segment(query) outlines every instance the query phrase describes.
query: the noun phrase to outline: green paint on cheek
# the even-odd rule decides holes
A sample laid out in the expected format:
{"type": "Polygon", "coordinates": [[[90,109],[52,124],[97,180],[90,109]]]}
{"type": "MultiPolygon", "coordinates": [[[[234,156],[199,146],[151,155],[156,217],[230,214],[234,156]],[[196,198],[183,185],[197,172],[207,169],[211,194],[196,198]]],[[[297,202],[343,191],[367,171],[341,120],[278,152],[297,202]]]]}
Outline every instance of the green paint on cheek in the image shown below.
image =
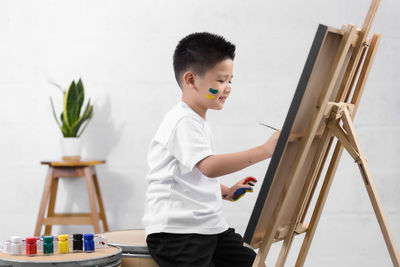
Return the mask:
{"type": "Polygon", "coordinates": [[[209,92],[211,92],[213,94],[217,94],[219,90],[211,88],[209,88],[209,92]]]}
{"type": "Polygon", "coordinates": [[[216,97],[212,95],[210,95],[209,94],[205,96],[209,99],[214,99],[216,97]]]}

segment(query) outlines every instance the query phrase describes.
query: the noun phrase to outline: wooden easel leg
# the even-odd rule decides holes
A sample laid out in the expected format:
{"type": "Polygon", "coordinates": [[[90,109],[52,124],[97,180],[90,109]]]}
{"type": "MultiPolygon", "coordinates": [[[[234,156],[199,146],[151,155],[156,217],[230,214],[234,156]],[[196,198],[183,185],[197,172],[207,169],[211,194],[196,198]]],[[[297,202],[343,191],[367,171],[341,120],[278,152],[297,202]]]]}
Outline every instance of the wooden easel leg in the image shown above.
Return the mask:
{"type": "Polygon", "coordinates": [[[295,267],[300,267],[304,265],[305,259],[308,252],[318,223],[324,206],[328,195],[329,190],[333,180],[334,175],[336,171],[343,149],[340,143],[337,143],[326,174],[321,190],[314,209],[308,229],[304,238],[303,243],[298,256],[295,267]]]}
{"type": "Polygon", "coordinates": [[[334,138],[330,138],[327,150],[327,153],[325,153],[323,161],[320,169],[317,175],[317,179],[314,184],[311,192],[310,197],[307,202],[305,209],[302,215],[301,214],[301,218],[300,222],[304,222],[306,215],[310,206],[312,199],[312,195],[313,197],[316,189],[323,170],[323,165],[324,167],[329,154],[328,152],[329,152],[334,140],[334,138]]]}
{"type": "Polygon", "coordinates": [[[282,246],[277,262],[276,267],[283,267],[287,258],[292,242],[295,236],[295,231],[297,226],[300,222],[307,207],[310,200],[311,200],[314,186],[317,182],[322,171],[326,157],[324,156],[327,152],[328,148],[330,144],[330,140],[332,136],[327,128],[325,130],[321,137],[314,159],[312,163],[305,183],[302,190],[298,203],[294,212],[293,218],[291,220],[290,228],[282,246]]]}
{"type": "MultiPolygon", "coordinates": [[[[57,192],[59,178],[54,176],[53,181],[51,188],[51,192],[49,205],[48,210],[47,217],[51,217],[54,216],[54,212],[56,196],[57,192]]],[[[51,234],[52,226],[53,225],[46,225],[45,228],[45,235],[47,236],[51,234]]]]}
{"type": "Polygon", "coordinates": [[[34,236],[40,236],[41,228],[43,223],[45,211],[46,211],[47,204],[49,197],[52,185],[53,179],[53,175],[54,169],[51,167],[49,167],[46,180],[44,189],[41,201],[41,203],[37,220],[35,229],[34,236]]]}
{"type": "Polygon", "coordinates": [[[265,266],[265,265],[264,261],[265,263],[266,256],[268,252],[264,254],[266,255],[264,257],[263,254],[264,252],[261,251],[261,247],[260,249],[256,257],[256,258],[253,263],[252,267],[261,267],[265,266]]]}
{"type": "Polygon", "coordinates": [[[342,119],[343,119],[343,126],[347,132],[349,141],[353,144],[354,148],[359,152],[360,157],[355,160],[358,165],[372,205],[379,224],[387,247],[394,266],[400,267],[400,259],[393,240],[387,221],[383,212],[383,209],[379,199],[372,179],[366,163],[366,160],[362,153],[361,149],[355,130],[351,117],[348,111],[345,109],[342,119]]]}
{"type": "MultiPolygon", "coordinates": [[[[361,96],[364,90],[366,83],[368,77],[379,45],[381,38],[381,34],[378,33],[374,33],[370,43],[368,51],[361,71],[356,86],[353,97],[352,97],[351,101],[355,106],[357,108],[361,99],[361,96]]],[[[350,95],[349,94],[346,96],[346,100],[349,100],[350,95]]],[[[354,115],[351,116],[354,118],[354,115]]]]}
{"type": "Polygon", "coordinates": [[[93,223],[95,233],[99,233],[100,231],[99,220],[99,216],[97,210],[94,189],[92,174],[91,168],[89,167],[85,167],[84,169],[84,173],[86,181],[89,198],[91,210],[92,223],[93,223]]]}
{"type": "Polygon", "coordinates": [[[93,175],[93,179],[97,197],[100,211],[100,217],[103,223],[103,228],[105,232],[107,232],[109,231],[105,213],[105,211],[102,198],[98,180],[95,168],[93,167],[92,166],[93,175]]]}
{"type": "Polygon", "coordinates": [[[381,203],[379,199],[376,191],[375,186],[372,180],[368,169],[365,160],[363,159],[358,164],[361,173],[364,179],[363,179],[372,205],[379,224],[388,250],[392,261],[394,266],[400,267],[400,258],[398,253],[391,233],[386,219],[383,210],[381,203]]]}
{"type": "Polygon", "coordinates": [[[336,102],[343,102],[348,94],[349,90],[353,89],[350,87],[353,77],[356,75],[357,61],[358,63],[362,54],[363,46],[362,44],[367,41],[368,35],[374,18],[376,14],[378,8],[380,4],[380,0],[372,0],[366,17],[363,24],[357,43],[354,48],[354,51],[349,63],[345,74],[340,87],[338,96],[341,97],[336,99],[336,102]]]}

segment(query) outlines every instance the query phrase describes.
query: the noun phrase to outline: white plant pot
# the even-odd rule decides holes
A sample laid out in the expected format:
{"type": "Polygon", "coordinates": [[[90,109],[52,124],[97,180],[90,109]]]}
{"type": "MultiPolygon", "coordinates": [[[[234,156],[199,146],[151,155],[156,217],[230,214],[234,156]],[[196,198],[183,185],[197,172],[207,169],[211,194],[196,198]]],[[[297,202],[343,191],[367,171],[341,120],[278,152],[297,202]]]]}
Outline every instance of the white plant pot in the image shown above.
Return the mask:
{"type": "Polygon", "coordinates": [[[61,139],[61,152],[63,160],[68,161],[78,161],[82,158],[80,157],[81,153],[81,140],[80,138],[70,137],[65,137],[61,139]]]}

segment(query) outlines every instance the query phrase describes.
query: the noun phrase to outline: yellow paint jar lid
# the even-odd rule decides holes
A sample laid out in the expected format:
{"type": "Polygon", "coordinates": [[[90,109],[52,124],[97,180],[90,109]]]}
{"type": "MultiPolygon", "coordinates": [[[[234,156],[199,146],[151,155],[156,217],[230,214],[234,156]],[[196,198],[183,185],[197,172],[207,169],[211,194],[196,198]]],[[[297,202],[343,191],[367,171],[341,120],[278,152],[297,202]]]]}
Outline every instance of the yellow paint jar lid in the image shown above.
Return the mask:
{"type": "Polygon", "coordinates": [[[69,235],[67,234],[63,234],[65,235],[59,235],[58,238],[59,241],[68,241],[69,237],[69,235]]]}

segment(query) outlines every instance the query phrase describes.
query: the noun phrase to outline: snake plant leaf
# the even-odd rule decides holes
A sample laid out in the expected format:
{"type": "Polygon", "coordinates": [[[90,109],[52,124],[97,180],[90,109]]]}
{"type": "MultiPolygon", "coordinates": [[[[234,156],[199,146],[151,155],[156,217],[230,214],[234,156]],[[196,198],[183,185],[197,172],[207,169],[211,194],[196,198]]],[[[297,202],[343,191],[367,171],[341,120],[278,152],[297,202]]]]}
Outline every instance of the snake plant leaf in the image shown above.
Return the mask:
{"type": "Polygon", "coordinates": [[[70,128],[78,119],[79,121],[81,104],[83,101],[83,87],[78,87],[74,80],[64,96],[64,111],[65,115],[64,116],[67,124],[70,128]]]}
{"type": "Polygon", "coordinates": [[[69,97],[67,100],[67,112],[70,111],[69,116],[69,121],[70,125],[74,124],[74,122],[78,119],[79,119],[79,113],[80,106],[78,105],[79,101],[79,96],[80,92],[79,91],[76,82],[73,87],[71,89],[71,94],[70,92],[69,97]]]}
{"type": "Polygon", "coordinates": [[[84,87],[81,78],[80,78],[77,84],[76,83],[78,94],[77,103],[78,107],[76,116],[79,117],[81,112],[81,108],[83,104],[85,95],[84,94],[84,87]]]}
{"type": "MultiPolygon", "coordinates": [[[[74,134],[78,134],[78,131],[82,124],[87,120],[91,119],[93,115],[93,107],[94,106],[90,105],[90,99],[89,99],[84,112],[77,122],[72,126],[74,134]]],[[[83,132],[82,130],[81,133],[83,132]]]]}
{"type": "Polygon", "coordinates": [[[80,132],[77,136],[78,137],[82,136],[81,135],[84,131],[88,125],[91,120],[91,119],[92,118],[88,119],[80,132]]]}
{"type": "Polygon", "coordinates": [[[65,94],[65,90],[58,84],[52,81],[49,81],[49,83],[53,84],[55,86],[60,89],[60,91],[64,94],[65,94]]]}
{"type": "Polygon", "coordinates": [[[56,121],[56,122],[60,128],[60,129],[62,128],[61,124],[58,120],[56,114],[53,101],[51,97],[50,96],[50,100],[52,109],[53,115],[56,121]]]}
{"type": "Polygon", "coordinates": [[[75,83],[73,80],[70,86],[66,92],[65,91],[64,98],[63,106],[64,106],[63,112],[63,116],[65,124],[69,127],[70,127],[70,121],[69,117],[71,114],[72,113],[68,111],[68,108],[70,108],[68,105],[68,99],[70,96],[71,100],[74,95],[72,88],[75,87],[75,83]]]}
{"type": "MultiPolygon", "coordinates": [[[[93,108],[92,107],[89,109],[89,113],[85,116],[83,118],[78,124],[76,128],[75,127],[74,132],[77,136],[78,135],[78,131],[81,126],[86,121],[91,119],[92,117],[93,112],[93,108]]],[[[84,129],[82,129],[81,133],[82,133],[84,129]]]]}
{"type": "Polygon", "coordinates": [[[83,119],[84,121],[84,119],[90,111],[90,108],[92,108],[92,105],[90,103],[90,99],[89,99],[85,109],[82,115],[72,126],[72,127],[76,127],[83,119]]]}
{"type": "Polygon", "coordinates": [[[62,123],[61,131],[62,131],[64,137],[71,137],[70,134],[69,128],[67,126],[64,119],[64,116],[63,111],[60,115],[60,119],[62,123]]]}
{"type": "Polygon", "coordinates": [[[86,123],[80,132],[77,136],[80,137],[81,135],[84,131],[91,120],[93,116],[93,108],[91,105],[90,110],[87,116],[85,117],[87,117],[87,121],[86,123]]]}

